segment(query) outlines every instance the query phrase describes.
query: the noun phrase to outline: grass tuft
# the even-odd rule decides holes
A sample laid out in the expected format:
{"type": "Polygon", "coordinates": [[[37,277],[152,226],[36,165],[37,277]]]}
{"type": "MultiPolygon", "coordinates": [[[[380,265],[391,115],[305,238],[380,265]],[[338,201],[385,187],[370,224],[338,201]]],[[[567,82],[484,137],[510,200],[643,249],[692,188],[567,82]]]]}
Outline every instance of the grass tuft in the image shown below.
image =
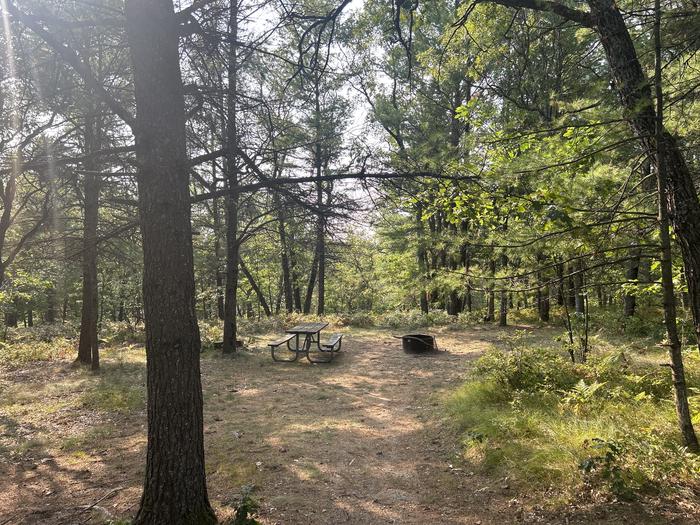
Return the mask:
{"type": "Polygon", "coordinates": [[[641,493],[670,492],[680,486],[696,486],[700,481],[700,458],[689,453],[679,444],[670,381],[656,365],[648,362],[634,363],[628,355],[623,358],[613,352],[600,356],[585,365],[573,365],[554,350],[518,348],[511,352],[490,351],[476,363],[471,378],[447,399],[446,408],[451,419],[462,433],[463,457],[495,475],[508,476],[518,485],[543,493],[555,488],[568,502],[581,497],[582,492],[608,494],[619,499],[630,499],[641,493]]]}

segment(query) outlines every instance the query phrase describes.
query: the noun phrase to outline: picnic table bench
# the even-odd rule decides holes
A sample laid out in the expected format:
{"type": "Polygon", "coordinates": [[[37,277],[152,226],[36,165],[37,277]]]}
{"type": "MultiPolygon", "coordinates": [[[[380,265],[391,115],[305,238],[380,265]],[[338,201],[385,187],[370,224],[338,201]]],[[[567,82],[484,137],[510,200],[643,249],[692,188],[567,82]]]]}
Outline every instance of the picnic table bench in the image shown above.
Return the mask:
{"type": "Polygon", "coordinates": [[[296,361],[300,355],[305,355],[308,360],[313,363],[323,363],[332,361],[334,354],[340,350],[342,343],[342,334],[331,334],[328,340],[321,342],[320,337],[321,330],[328,326],[328,323],[318,322],[316,323],[303,323],[286,330],[286,335],[269,343],[272,357],[274,361],[291,362],[296,361]],[[286,345],[287,353],[290,357],[284,357],[280,354],[282,346],[286,345]],[[320,357],[322,358],[312,357],[312,347],[314,345],[320,357]]]}

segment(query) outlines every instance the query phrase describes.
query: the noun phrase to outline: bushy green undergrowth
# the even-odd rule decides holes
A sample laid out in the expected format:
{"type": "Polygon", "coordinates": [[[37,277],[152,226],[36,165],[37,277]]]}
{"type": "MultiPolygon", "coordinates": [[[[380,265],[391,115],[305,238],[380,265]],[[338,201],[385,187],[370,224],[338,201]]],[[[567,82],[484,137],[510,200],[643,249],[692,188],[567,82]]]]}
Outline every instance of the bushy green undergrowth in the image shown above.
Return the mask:
{"type": "MultiPolygon", "coordinates": [[[[639,361],[620,351],[592,357],[587,364],[572,364],[563,353],[550,349],[517,347],[509,352],[491,350],[476,363],[470,380],[448,398],[447,405],[450,416],[462,432],[465,457],[489,471],[508,476],[530,489],[543,491],[556,486],[564,501],[580,497],[584,493],[604,493],[623,499],[632,498],[640,492],[669,490],[674,487],[700,484],[700,458],[688,452],[681,446],[675,416],[669,372],[656,364],[639,361]]],[[[691,392],[697,394],[699,360],[696,355],[688,353],[691,392]]],[[[695,414],[700,408],[699,396],[693,396],[692,403],[695,414]]]]}
{"type": "Polygon", "coordinates": [[[130,343],[131,344],[145,344],[145,328],[143,323],[136,324],[124,321],[105,321],[100,326],[100,338],[103,343],[112,344],[130,343]]]}
{"type": "Polygon", "coordinates": [[[0,343],[0,364],[23,364],[35,361],[43,361],[64,358],[70,355],[74,350],[75,345],[73,341],[64,339],[55,341],[29,340],[0,343]]]}
{"type": "MultiPolygon", "coordinates": [[[[283,314],[266,317],[241,318],[238,323],[241,334],[257,334],[278,331],[291,324],[322,319],[334,327],[408,329],[438,327],[443,327],[449,330],[463,330],[483,322],[485,311],[481,309],[454,315],[447,314],[444,310],[432,309],[426,314],[418,310],[401,310],[382,312],[373,312],[363,311],[348,313],[333,313],[322,316],[308,315],[297,313],[283,314]]],[[[660,312],[649,309],[640,312],[640,316],[623,318],[619,307],[601,308],[591,308],[589,325],[591,333],[601,332],[605,334],[657,340],[663,338],[664,330],[660,312]]],[[[522,325],[537,326],[544,325],[538,319],[536,310],[531,307],[508,311],[508,324],[512,326],[522,325]]],[[[552,306],[550,314],[550,320],[547,325],[565,328],[565,312],[563,308],[552,306]]],[[[685,341],[689,344],[693,343],[691,329],[685,341]]],[[[683,326],[684,320],[679,318],[679,326],[683,326]]],[[[212,322],[204,322],[208,326],[213,326],[212,322]]],[[[576,316],[570,311],[571,317],[576,316]]]]}
{"type": "Polygon", "coordinates": [[[62,358],[70,354],[75,344],[76,326],[71,323],[55,323],[51,324],[41,324],[31,327],[8,328],[4,340],[0,342],[0,364],[22,364],[34,361],[44,361],[62,358]]]}
{"type": "MultiPolygon", "coordinates": [[[[64,323],[58,322],[53,324],[43,323],[30,327],[15,328],[8,331],[6,340],[0,343],[0,364],[9,364],[18,365],[36,361],[43,361],[59,359],[70,359],[76,357],[80,330],[79,325],[69,322],[64,323]]],[[[111,347],[120,347],[126,344],[144,344],[145,336],[143,324],[136,325],[125,322],[113,322],[109,321],[101,324],[99,333],[101,346],[105,350],[111,347]]]]}
{"type": "Polygon", "coordinates": [[[306,315],[294,313],[276,316],[248,319],[244,318],[239,321],[239,329],[242,334],[256,334],[273,332],[282,330],[286,327],[297,323],[321,320],[329,323],[331,327],[338,328],[350,327],[355,328],[370,328],[374,327],[396,329],[403,328],[408,329],[434,327],[446,327],[456,329],[463,329],[477,321],[479,315],[464,313],[454,317],[441,310],[435,310],[425,314],[417,310],[397,310],[383,313],[359,312],[345,314],[341,313],[328,314],[320,317],[315,315],[306,315]]]}

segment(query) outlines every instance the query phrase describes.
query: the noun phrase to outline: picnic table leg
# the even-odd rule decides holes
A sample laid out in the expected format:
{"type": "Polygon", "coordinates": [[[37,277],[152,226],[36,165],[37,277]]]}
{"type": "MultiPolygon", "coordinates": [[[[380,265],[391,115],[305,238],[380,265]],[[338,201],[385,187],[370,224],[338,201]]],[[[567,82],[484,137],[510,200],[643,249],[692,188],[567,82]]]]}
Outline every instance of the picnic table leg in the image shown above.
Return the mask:
{"type": "Polygon", "coordinates": [[[294,348],[291,347],[289,341],[287,342],[287,346],[289,350],[294,352],[297,353],[299,352],[299,334],[297,333],[294,338],[295,343],[294,344],[294,348]]]}
{"type": "Polygon", "coordinates": [[[288,340],[286,344],[289,351],[293,353],[293,357],[289,359],[279,358],[275,357],[275,349],[280,347],[271,347],[271,353],[273,361],[284,362],[293,362],[297,360],[299,356],[298,350],[298,335],[297,340],[296,346],[293,350],[288,340]]]}
{"type": "Polygon", "coordinates": [[[309,355],[313,338],[314,337],[310,334],[306,334],[304,343],[305,351],[307,359],[309,358],[309,355]]]}
{"type": "Polygon", "coordinates": [[[320,331],[317,335],[317,339],[314,340],[312,335],[309,342],[309,346],[307,352],[307,359],[312,363],[326,363],[332,361],[334,353],[335,352],[324,350],[320,343],[320,331]],[[312,342],[316,342],[317,347],[320,352],[327,353],[329,357],[322,359],[312,359],[311,355],[309,351],[312,342]]]}
{"type": "Polygon", "coordinates": [[[276,357],[275,352],[275,348],[279,349],[279,347],[271,347],[271,353],[273,361],[282,362],[293,362],[297,360],[299,355],[296,351],[292,351],[293,355],[293,357],[289,359],[281,358],[276,357]]]}

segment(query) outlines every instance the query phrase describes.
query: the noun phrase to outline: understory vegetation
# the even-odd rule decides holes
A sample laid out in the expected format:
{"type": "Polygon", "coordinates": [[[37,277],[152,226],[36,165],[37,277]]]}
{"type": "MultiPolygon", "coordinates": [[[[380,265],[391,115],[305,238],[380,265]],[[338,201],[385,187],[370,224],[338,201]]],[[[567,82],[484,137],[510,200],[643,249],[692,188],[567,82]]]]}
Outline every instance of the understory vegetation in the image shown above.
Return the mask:
{"type": "MultiPolygon", "coordinates": [[[[518,336],[505,340],[502,347],[492,349],[476,362],[466,383],[447,399],[448,413],[461,432],[464,458],[491,473],[509,477],[522,488],[537,491],[551,503],[561,503],[590,498],[632,500],[641,495],[692,496],[700,485],[700,459],[685,448],[678,436],[678,426],[668,368],[663,366],[665,349],[642,340],[610,336],[602,331],[594,339],[592,351],[586,363],[572,363],[566,351],[539,338],[529,342],[518,336]]],[[[685,352],[689,399],[694,415],[700,408],[700,357],[696,350],[685,352]]]]}

